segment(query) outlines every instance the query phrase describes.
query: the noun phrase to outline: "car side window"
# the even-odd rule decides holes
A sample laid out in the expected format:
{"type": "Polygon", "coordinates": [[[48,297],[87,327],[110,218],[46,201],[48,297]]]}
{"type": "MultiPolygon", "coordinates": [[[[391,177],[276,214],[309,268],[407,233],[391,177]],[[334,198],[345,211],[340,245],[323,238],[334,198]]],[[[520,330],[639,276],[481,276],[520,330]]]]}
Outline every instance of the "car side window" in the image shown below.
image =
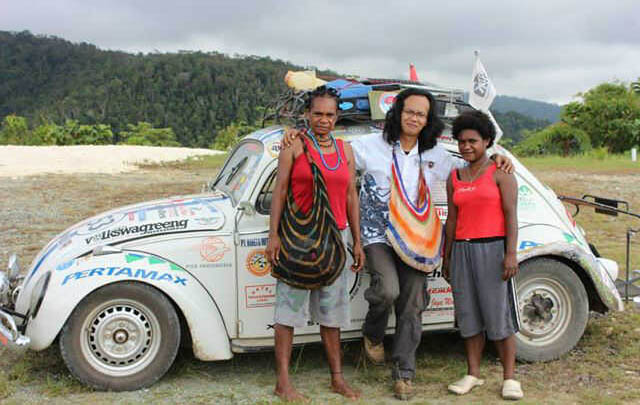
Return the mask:
{"type": "Polygon", "coordinates": [[[268,178],[264,184],[257,198],[256,205],[256,211],[263,215],[270,215],[273,192],[275,186],[276,180],[277,170],[274,170],[272,174],[268,178]]]}

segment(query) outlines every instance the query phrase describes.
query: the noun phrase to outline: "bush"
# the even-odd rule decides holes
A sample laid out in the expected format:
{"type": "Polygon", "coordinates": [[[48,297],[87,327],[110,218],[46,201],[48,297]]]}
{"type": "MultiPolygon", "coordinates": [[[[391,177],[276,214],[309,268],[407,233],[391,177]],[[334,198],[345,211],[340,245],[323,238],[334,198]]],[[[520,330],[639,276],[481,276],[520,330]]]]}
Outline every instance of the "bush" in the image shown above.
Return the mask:
{"type": "Polygon", "coordinates": [[[241,121],[232,123],[218,132],[214,142],[210,147],[217,150],[227,151],[234,147],[240,140],[244,136],[256,130],[257,128],[251,125],[247,125],[246,123],[241,121]]]}
{"type": "Polygon", "coordinates": [[[26,119],[22,117],[14,115],[8,115],[3,119],[0,131],[0,144],[4,144],[23,145],[30,135],[26,119]]]}
{"type": "Polygon", "coordinates": [[[182,146],[176,140],[175,134],[171,128],[153,128],[151,123],[144,122],[138,122],[137,125],[128,124],[127,127],[128,131],[123,131],[119,134],[121,139],[120,144],[148,146],[182,146]]]}
{"type": "Polygon", "coordinates": [[[515,153],[521,156],[532,156],[550,154],[565,156],[573,155],[588,152],[591,148],[591,144],[589,136],[582,130],[572,127],[566,123],[560,122],[536,132],[530,132],[525,135],[525,139],[518,144],[514,149],[515,153]]]}
{"type": "Polygon", "coordinates": [[[599,160],[605,160],[608,156],[609,155],[608,150],[606,147],[598,147],[600,148],[595,148],[589,152],[589,156],[594,159],[599,160]]]}
{"type": "Polygon", "coordinates": [[[61,130],[56,132],[57,136],[56,145],[100,145],[111,144],[113,141],[113,134],[109,125],[100,124],[92,125],[82,125],[74,120],[67,120],[61,130]]]}
{"type": "Polygon", "coordinates": [[[28,142],[25,143],[28,145],[56,145],[58,140],[63,138],[63,128],[53,123],[45,123],[33,129],[29,138],[28,142]]]}

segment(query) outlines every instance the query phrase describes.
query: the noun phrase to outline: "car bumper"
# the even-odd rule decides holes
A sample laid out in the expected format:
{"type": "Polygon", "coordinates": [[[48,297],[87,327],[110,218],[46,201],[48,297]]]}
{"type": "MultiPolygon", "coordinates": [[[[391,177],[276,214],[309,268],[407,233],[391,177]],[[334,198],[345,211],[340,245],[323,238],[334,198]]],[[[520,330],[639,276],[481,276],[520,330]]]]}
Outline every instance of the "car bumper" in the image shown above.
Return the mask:
{"type": "Polygon", "coordinates": [[[20,332],[17,327],[13,316],[1,310],[0,311],[0,345],[10,347],[27,347],[30,343],[30,339],[22,334],[20,332]]]}

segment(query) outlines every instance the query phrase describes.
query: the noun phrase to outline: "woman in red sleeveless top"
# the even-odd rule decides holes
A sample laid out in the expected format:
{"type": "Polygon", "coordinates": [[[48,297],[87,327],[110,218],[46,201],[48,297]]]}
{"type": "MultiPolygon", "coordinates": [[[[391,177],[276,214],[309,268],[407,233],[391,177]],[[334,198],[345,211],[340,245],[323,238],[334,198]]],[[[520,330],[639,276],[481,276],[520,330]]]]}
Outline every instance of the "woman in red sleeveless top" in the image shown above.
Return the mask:
{"type": "Polygon", "coordinates": [[[523,395],[520,383],[514,379],[516,346],[515,333],[519,330],[513,280],[518,268],[516,253],[517,237],[517,183],[514,175],[498,171],[487,155],[486,149],[492,145],[495,138],[495,128],[487,115],[479,111],[462,113],[453,123],[452,135],[457,140],[460,153],[469,164],[465,168],[453,170],[447,182],[448,202],[448,215],[446,223],[446,249],[442,272],[452,285],[456,319],[461,335],[464,339],[468,368],[466,376],[448,386],[449,391],[461,395],[484,383],[479,374],[479,368],[486,337],[495,343],[503,368],[502,398],[507,399],[521,399],[523,395]]]}
{"type": "MultiPolygon", "coordinates": [[[[304,212],[309,212],[313,202],[313,179],[310,163],[304,153],[303,141],[320,170],[326,185],[330,207],[339,229],[345,229],[348,222],[353,239],[354,260],[353,271],[360,271],[364,263],[364,255],[360,239],[359,202],[355,185],[355,159],[350,145],[334,139],[331,134],[338,117],[338,100],[336,91],[323,86],[310,93],[306,116],[311,126],[307,136],[296,139],[293,146],[280,151],[277,176],[272,202],[269,239],[266,251],[267,260],[276,265],[280,249],[278,229],[290,183],[295,203],[304,212]]],[[[291,354],[294,327],[303,327],[308,324],[310,312],[312,322],[320,324],[321,337],[326,351],[330,369],[332,390],[352,400],[358,399],[360,394],[349,386],[343,378],[340,341],[340,328],[348,326],[350,321],[347,275],[344,270],[332,285],[313,290],[295,288],[278,279],[276,287],[275,330],[275,349],[277,381],[274,393],[286,401],[307,400],[291,384],[288,371],[291,354]]]]}

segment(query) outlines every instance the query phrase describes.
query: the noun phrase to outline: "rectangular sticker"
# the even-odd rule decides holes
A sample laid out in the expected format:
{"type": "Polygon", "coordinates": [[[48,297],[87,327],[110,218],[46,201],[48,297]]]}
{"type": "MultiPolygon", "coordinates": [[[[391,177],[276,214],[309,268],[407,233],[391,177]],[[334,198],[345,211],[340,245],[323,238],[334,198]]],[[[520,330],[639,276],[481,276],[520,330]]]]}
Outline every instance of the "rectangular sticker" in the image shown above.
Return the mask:
{"type": "Polygon", "coordinates": [[[276,284],[267,284],[263,285],[257,285],[245,286],[245,291],[246,307],[249,308],[270,307],[275,305],[276,291],[276,284]]]}

